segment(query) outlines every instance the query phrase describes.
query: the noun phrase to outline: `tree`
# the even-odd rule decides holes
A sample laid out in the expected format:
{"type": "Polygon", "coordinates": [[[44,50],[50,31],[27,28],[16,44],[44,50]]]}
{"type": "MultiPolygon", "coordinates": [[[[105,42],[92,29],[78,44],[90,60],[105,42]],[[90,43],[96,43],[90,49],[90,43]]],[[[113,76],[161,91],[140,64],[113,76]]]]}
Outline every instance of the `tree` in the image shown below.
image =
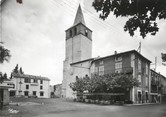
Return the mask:
{"type": "Polygon", "coordinates": [[[123,74],[117,74],[114,79],[115,79],[115,81],[120,87],[120,89],[121,87],[123,91],[126,91],[134,86],[139,86],[139,82],[135,77],[134,79],[132,75],[125,74],[121,73],[123,74]]]}
{"type": "Polygon", "coordinates": [[[13,71],[14,73],[18,73],[18,64],[17,64],[13,71]]]}
{"type": "Polygon", "coordinates": [[[128,31],[131,37],[132,36],[133,36],[135,31],[139,28],[140,34],[144,39],[149,32],[151,35],[155,35],[159,30],[156,19],[157,20],[165,19],[166,17],[166,0],[94,0],[94,1],[92,4],[92,5],[98,13],[100,10],[100,14],[99,17],[104,20],[108,17],[111,12],[117,17],[129,17],[129,19],[124,26],[124,31],[128,31]]]}
{"type": "Polygon", "coordinates": [[[70,84],[70,88],[71,87],[73,91],[76,91],[80,93],[84,93],[82,92],[87,91],[90,93],[114,93],[112,92],[124,93],[134,86],[139,86],[139,81],[131,75],[120,73],[118,74],[107,74],[102,76],[96,75],[94,75],[90,78],[86,76],[82,78],[80,78],[76,77],[76,81],[70,84]]]}
{"type": "Polygon", "coordinates": [[[161,53],[162,62],[166,62],[166,53],[161,53]]]}
{"type": "MultiPolygon", "coordinates": [[[[70,83],[69,87],[70,86],[72,90],[77,92],[77,99],[79,96],[83,96],[83,93],[89,91],[87,92],[91,94],[86,98],[91,99],[99,99],[99,100],[103,99],[103,100],[111,98],[107,95],[104,96],[101,94],[106,93],[121,93],[126,94],[121,98],[128,100],[130,99],[130,89],[134,86],[139,86],[139,81],[131,75],[121,73],[119,74],[115,73],[113,74],[107,74],[102,76],[96,75],[92,75],[90,79],[88,76],[81,78],[76,77],[76,82],[70,83]],[[98,94],[99,95],[94,95],[94,94],[98,94]]],[[[116,98],[118,98],[117,96],[116,98]]]]}
{"type": "Polygon", "coordinates": [[[20,67],[20,71],[19,69],[20,74],[24,74],[23,69],[22,71],[22,67],[20,67]]]}
{"type": "Polygon", "coordinates": [[[2,83],[6,78],[7,80],[7,74],[5,73],[4,75],[1,71],[0,74],[0,83],[2,83]]]}
{"type": "Polygon", "coordinates": [[[0,46],[0,64],[1,64],[5,61],[7,61],[8,63],[10,56],[11,58],[10,52],[7,48],[6,50],[1,44],[0,46]]]}
{"type": "Polygon", "coordinates": [[[82,92],[86,89],[84,89],[85,86],[82,78],[79,78],[77,75],[76,77],[76,81],[72,83],[69,84],[69,85],[72,89],[73,91],[77,91],[79,93],[84,93],[82,92]]]}
{"type": "MultiPolygon", "coordinates": [[[[7,49],[6,49],[1,45],[0,46],[0,64],[1,64],[5,61],[7,61],[8,63],[10,56],[11,58],[10,51],[7,49]]],[[[7,75],[5,72],[4,76],[2,72],[0,72],[0,83],[1,83],[5,80],[3,79],[7,79],[7,75]]],[[[2,45],[3,43],[1,42],[2,45]]]]}
{"type": "Polygon", "coordinates": [[[7,79],[7,74],[5,73],[3,77],[5,79],[7,79]]]}
{"type": "Polygon", "coordinates": [[[22,4],[22,0],[16,0],[17,3],[22,4]]]}

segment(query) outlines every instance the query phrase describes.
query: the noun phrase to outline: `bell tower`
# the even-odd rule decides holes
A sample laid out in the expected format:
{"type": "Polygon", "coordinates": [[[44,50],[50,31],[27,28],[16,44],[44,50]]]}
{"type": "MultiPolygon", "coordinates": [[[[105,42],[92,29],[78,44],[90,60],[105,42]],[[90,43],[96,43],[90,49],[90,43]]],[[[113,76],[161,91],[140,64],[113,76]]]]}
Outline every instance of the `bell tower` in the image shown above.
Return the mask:
{"type": "Polygon", "coordinates": [[[65,56],[63,72],[62,92],[62,95],[65,97],[71,97],[66,94],[68,94],[67,92],[68,88],[71,88],[67,85],[69,85],[71,81],[70,80],[72,76],[71,77],[70,71],[71,73],[71,68],[70,64],[73,63],[88,59],[90,59],[92,56],[92,31],[86,26],[84,18],[82,11],[81,6],[79,5],[74,22],[72,26],[68,29],[66,31],[65,52],[65,56]]]}
{"type": "Polygon", "coordinates": [[[87,59],[91,58],[92,52],[92,31],[86,26],[83,15],[80,5],[79,5],[76,16],[74,22],[73,26],[66,30],[66,56],[65,54],[66,59],[70,59],[71,64],[72,63],[87,59]]]}

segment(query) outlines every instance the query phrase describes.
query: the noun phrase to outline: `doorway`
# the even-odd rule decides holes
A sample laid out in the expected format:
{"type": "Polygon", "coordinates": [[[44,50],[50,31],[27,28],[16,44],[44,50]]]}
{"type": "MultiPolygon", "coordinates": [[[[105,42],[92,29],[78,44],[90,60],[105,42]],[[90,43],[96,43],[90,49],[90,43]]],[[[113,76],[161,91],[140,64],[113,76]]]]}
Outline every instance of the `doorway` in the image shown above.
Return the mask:
{"type": "Polygon", "coordinates": [[[4,93],[3,95],[4,90],[2,89],[0,89],[0,109],[4,108],[3,107],[3,103],[4,93]]]}
{"type": "Polygon", "coordinates": [[[138,103],[141,103],[142,99],[142,95],[140,91],[138,91],[138,103]]]}

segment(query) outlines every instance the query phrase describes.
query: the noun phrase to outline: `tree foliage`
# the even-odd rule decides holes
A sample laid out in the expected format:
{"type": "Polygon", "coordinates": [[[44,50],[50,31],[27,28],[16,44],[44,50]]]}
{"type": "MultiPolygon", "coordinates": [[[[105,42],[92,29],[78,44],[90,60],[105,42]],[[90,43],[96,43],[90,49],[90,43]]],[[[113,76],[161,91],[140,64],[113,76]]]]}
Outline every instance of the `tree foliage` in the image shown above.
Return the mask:
{"type": "Polygon", "coordinates": [[[10,52],[7,48],[6,50],[1,44],[0,46],[0,64],[1,64],[5,61],[7,61],[8,63],[10,56],[11,58],[10,52]]]}
{"type": "Polygon", "coordinates": [[[129,17],[129,19],[126,23],[124,27],[124,31],[128,31],[131,36],[133,36],[135,31],[139,28],[140,34],[144,39],[149,32],[151,35],[155,35],[159,30],[156,20],[159,19],[165,19],[166,17],[166,0],[94,0],[93,4],[92,5],[98,13],[100,10],[100,15],[99,17],[104,20],[108,17],[111,12],[117,17],[129,17]]]}
{"type": "Polygon", "coordinates": [[[21,0],[16,0],[17,3],[22,4],[24,2],[21,0]]]}
{"type": "Polygon", "coordinates": [[[14,73],[18,73],[19,72],[18,68],[18,64],[17,64],[14,69],[13,71],[14,73]]]}
{"type": "Polygon", "coordinates": [[[162,62],[166,62],[166,53],[161,53],[162,62]]]}
{"type": "Polygon", "coordinates": [[[7,74],[5,72],[4,75],[1,71],[0,74],[0,83],[2,83],[6,78],[7,80],[7,74]]]}
{"type": "Polygon", "coordinates": [[[124,92],[128,89],[132,88],[134,86],[138,86],[139,84],[138,80],[131,75],[123,74],[109,74],[101,76],[97,75],[93,75],[90,79],[90,77],[86,76],[82,78],[80,78],[76,77],[76,81],[70,84],[70,88],[71,87],[73,91],[78,91],[76,92],[83,93],[84,91],[88,91],[90,93],[107,93],[120,92],[124,92]]]}
{"type": "Polygon", "coordinates": [[[20,71],[19,69],[20,74],[24,74],[23,69],[22,71],[22,67],[20,67],[20,71]]]}
{"type": "MultiPolygon", "coordinates": [[[[4,48],[2,45],[0,45],[0,64],[2,64],[4,61],[7,61],[8,62],[10,57],[12,56],[10,55],[10,51],[7,49],[4,48]]],[[[4,81],[4,79],[7,79],[7,74],[6,73],[3,74],[2,72],[0,72],[0,82],[2,83],[4,81]]],[[[2,43],[1,43],[2,44],[2,43]]]]}
{"type": "Polygon", "coordinates": [[[12,73],[20,74],[24,74],[24,73],[21,66],[20,69],[18,63],[13,70],[11,74],[11,77],[9,78],[12,78],[12,73]]]}

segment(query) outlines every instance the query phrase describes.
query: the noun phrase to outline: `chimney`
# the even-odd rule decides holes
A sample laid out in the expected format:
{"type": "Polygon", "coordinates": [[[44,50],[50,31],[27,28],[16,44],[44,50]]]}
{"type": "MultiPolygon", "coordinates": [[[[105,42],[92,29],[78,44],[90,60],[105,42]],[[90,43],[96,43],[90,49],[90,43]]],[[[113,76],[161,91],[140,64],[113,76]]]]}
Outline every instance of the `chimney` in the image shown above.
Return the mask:
{"type": "Polygon", "coordinates": [[[117,53],[117,51],[114,51],[115,56],[117,53]]]}

